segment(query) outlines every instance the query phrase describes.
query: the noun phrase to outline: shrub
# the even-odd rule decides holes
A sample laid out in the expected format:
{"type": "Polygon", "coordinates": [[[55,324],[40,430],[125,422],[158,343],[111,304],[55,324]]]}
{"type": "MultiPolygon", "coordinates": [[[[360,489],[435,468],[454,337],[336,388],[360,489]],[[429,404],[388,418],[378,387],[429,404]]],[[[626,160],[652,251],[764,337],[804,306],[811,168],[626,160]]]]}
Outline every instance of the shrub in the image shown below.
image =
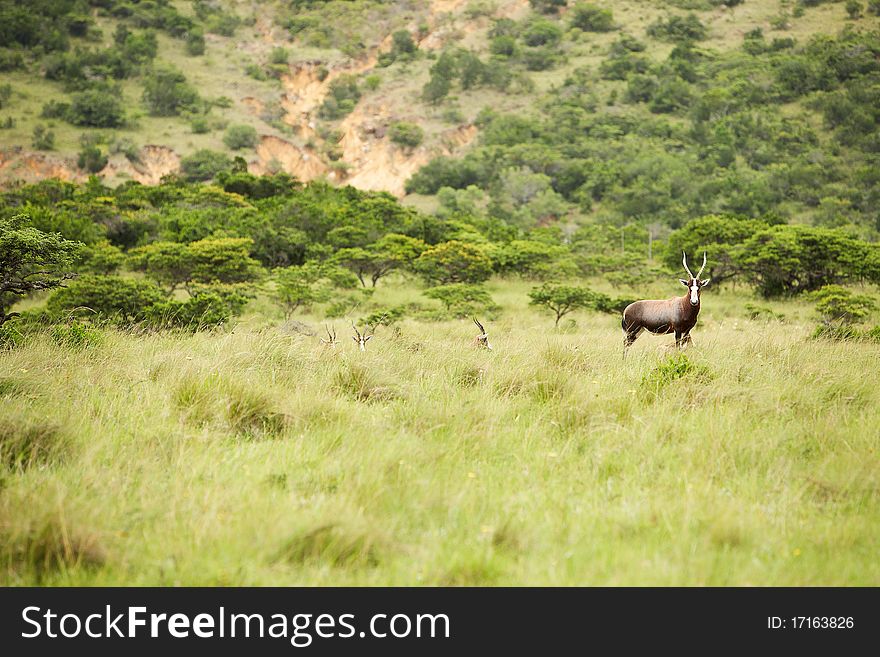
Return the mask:
{"type": "Polygon", "coordinates": [[[353,110],[361,95],[356,76],[348,74],[337,77],[329,84],[329,92],[319,110],[319,115],[323,118],[333,120],[341,118],[348,114],[353,110]]]}
{"type": "Polygon", "coordinates": [[[73,125],[103,128],[113,128],[122,126],[125,122],[123,106],[118,92],[103,88],[89,90],[73,95],[70,107],[67,111],[65,118],[73,125]]]}
{"type": "Polygon", "coordinates": [[[601,8],[589,3],[577,3],[573,8],[571,14],[571,25],[584,31],[595,32],[608,32],[615,28],[613,17],[611,10],[601,8]]]}
{"type": "Polygon", "coordinates": [[[694,363],[684,353],[678,353],[664,360],[654,368],[643,376],[640,385],[643,396],[650,400],[656,399],[662,390],[671,385],[680,379],[687,378],[690,385],[708,382],[712,379],[712,373],[707,366],[694,363]]]}
{"type": "Polygon", "coordinates": [[[376,74],[369,74],[364,79],[364,84],[367,89],[371,91],[375,91],[380,87],[382,78],[376,74]]]}
{"type": "Polygon", "coordinates": [[[55,146],[55,135],[53,131],[49,130],[41,124],[39,124],[34,127],[32,140],[32,147],[38,150],[54,150],[55,146]]]}
{"type": "MultiPolygon", "coordinates": [[[[0,72],[7,72],[19,69],[24,68],[24,59],[21,53],[13,50],[5,49],[0,49],[0,72]]],[[[0,107],[2,107],[2,102],[0,102],[0,107]]]]}
{"type": "Polygon", "coordinates": [[[78,258],[82,247],[80,243],[67,240],[57,233],[48,234],[29,225],[29,215],[16,215],[10,218],[0,218],[0,327],[17,313],[7,313],[8,308],[19,298],[34,291],[55,289],[63,285],[65,281],[73,277],[73,265],[78,258]]]}
{"type": "Polygon", "coordinates": [[[186,51],[189,56],[200,56],[204,54],[206,49],[206,43],[204,35],[200,30],[192,30],[187,34],[186,41],[186,51]]]}
{"type": "Polygon", "coordinates": [[[200,102],[199,96],[195,89],[187,83],[185,75],[174,68],[159,68],[152,71],[145,79],[144,84],[143,100],[151,114],[155,116],[173,116],[178,115],[185,110],[195,110],[200,102]]]}
{"type": "Polygon", "coordinates": [[[47,301],[47,308],[55,317],[71,313],[90,315],[95,314],[99,317],[125,324],[141,320],[146,316],[150,306],[164,300],[165,296],[161,289],[150,281],[102,275],[85,275],[74,280],[66,287],[55,292],[47,301]]]}
{"type": "Polygon", "coordinates": [[[855,295],[849,290],[839,285],[826,285],[821,288],[812,292],[808,295],[810,299],[816,302],[816,310],[820,317],[825,323],[848,324],[856,323],[866,318],[877,307],[873,298],[865,295],[855,295]]]}
{"type": "Polygon", "coordinates": [[[95,142],[94,139],[85,136],[81,141],[82,145],[78,155],[77,163],[78,167],[91,173],[96,173],[100,171],[107,165],[108,157],[95,142]]]}
{"type": "Polygon", "coordinates": [[[557,14],[561,8],[565,7],[567,0],[529,0],[530,4],[534,10],[547,15],[557,14]]]}
{"type": "Polygon", "coordinates": [[[531,22],[526,29],[522,36],[524,43],[529,46],[533,47],[557,44],[561,40],[562,34],[562,30],[558,25],[551,21],[544,19],[538,19],[531,22]]]}
{"type": "Polygon", "coordinates": [[[522,59],[528,71],[541,71],[550,69],[559,61],[559,56],[554,48],[546,47],[540,48],[529,48],[524,51],[522,55],[522,59]]]}
{"type": "Polygon", "coordinates": [[[207,116],[203,115],[197,115],[192,118],[190,122],[190,127],[193,134],[205,134],[211,131],[211,124],[207,116]]]}
{"type": "Polygon", "coordinates": [[[158,328],[174,328],[192,331],[216,327],[226,323],[234,316],[240,314],[249,299],[236,291],[224,292],[210,287],[206,287],[195,291],[192,297],[183,301],[168,299],[154,304],[146,310],[145,316],[148,323],[158,328]]]}
{"type": "Polygon", "coordinates": [[[506,57],[512,57],[516,55],[517,51],[517,42],[515,37],[511,35],[500,35],[493,38],[490,43],[490,52],[494,55],[506,57]]]}
{"type": "Polygon", "coordinates": [[[414,264],[414,268],[430,282],[443,284],[452,283],[477,283],[487,280],[492,274],[492,260],[480,246],[470,243],[452,240],[429,248],[421,254],[414,264]]]}
{"type": "Polygon", "coordinates": [[[282,47],[274,47],[270,53],[269,62],[274,65],[284,65],[288,64],[290,54],[288,50],[282,47]]]}
{"type": "Polygon", "coordinates": [[[663,40],[676,42],[687,41],[699,41],[707,38],[708,33],[706,28],[695,14],[691,13],[686,16],[672,15],[665,20],[661,19],[650,25],[647,30],[648,35],[663,40]]]}
{"type": "Polygon", "coordinates": [[[394,59],[411,57],[417,52],[418,48],[409,31],[405,30],[398,30],[393,33],[392,38],[392,48],[391,53],[394,59]]]}
{"type": "Polygon", "coordinates": [[[237,150],[245,148],[252,148],[256,145],[258,138],[257,131],[253,126],[247,125],[232,125],[226,131],[223,140],[226,146],[233,150],[237,150]]]}
{"type": "Polygon", "coordinates": [[[189,181],[203,181],[212,179],[222,172],[230,171],[232,167],[232,160],[225,154],[207,149],[201,149],[190,155],[181,159],[181,170],[185,178],[189,181]]]}
{"type": "Polygon", "coordinates": [[[396,122],[391,125],[389,132],[389,137],[391,141],[402,146],[413,148],[419,146],[422,142],[424,138],[424,132],[421,127],[415,124],[404,122],[396,122]]]}
{"type": "Polygon", "coordinates": [[[597,304],[604,301],[605,296],[583,287],[553,284],[547,284],[534,288],[529,293],[530,305],[546,307],[555,313],[555,325],[557,328],[562,317],[578,309],[596,308],[597,304]]]}
{"type": "Polygon", "coordinates": [[[771,308],[751,303],[746,303],[744,307],[747,313],[747,316],[752,320],[767,321],[777,321],[782,322],[785,318],[785,314],[777,313],[771,308]]]}
{"type": "Polygon", "coordinates": [[[456,318],[464,318],[485,312],[496,312],[499,307],[494,302],[490,294],[483,286],[463,283],[454,283],[431,288],[423,292],[426,297],[438,300],[442,303],[447,314],[456,318]]]}

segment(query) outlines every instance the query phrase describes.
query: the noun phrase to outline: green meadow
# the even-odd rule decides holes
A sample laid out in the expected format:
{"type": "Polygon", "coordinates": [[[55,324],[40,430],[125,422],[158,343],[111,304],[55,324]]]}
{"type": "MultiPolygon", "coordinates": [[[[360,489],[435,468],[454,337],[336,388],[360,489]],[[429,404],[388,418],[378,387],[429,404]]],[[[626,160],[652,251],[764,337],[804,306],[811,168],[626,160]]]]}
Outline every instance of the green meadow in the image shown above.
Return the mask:
{"type": "MultiPolygon", "coordinates": [[[[692,347],[681,357],[671,348],[672,337],[642,336],[624,360],[619,319],[592,312],[575,313],[552,331],[552,317],[527,306],[527,284],[498,280],[488,285],[504,311],[497,322],[486,322],[494,350],[478,350],[470,321],[420,322],[406,319],[393,328],[380,327],[362,354],[344,321],[334,321],[341,343],[332,349],[304,332],[323,330],[322,317],[305,315],[296,324],[253,312],[219,331],[194,333],[140,333],[101,328],[84,347],[60,344],[47,333],[33,336],[17,349],[0,352],[0,438],[29,457],[14,461],[6,450],[0,485],[0,577],[5,585],[872,585],[880,584],[880,461],[880,394],[874,377],[880,357],[877,344],[812,340],[811,307],[801,302],[774,303],[784,322],[749,320],[743,306],[751,297],[741,290],[707,288],[692,347]]],[[[390,302],[414,293],[400,278],[376,291],[390,302]]],[[[662,297],[678,293],[673,281],[656,287],[662,297]]]]}

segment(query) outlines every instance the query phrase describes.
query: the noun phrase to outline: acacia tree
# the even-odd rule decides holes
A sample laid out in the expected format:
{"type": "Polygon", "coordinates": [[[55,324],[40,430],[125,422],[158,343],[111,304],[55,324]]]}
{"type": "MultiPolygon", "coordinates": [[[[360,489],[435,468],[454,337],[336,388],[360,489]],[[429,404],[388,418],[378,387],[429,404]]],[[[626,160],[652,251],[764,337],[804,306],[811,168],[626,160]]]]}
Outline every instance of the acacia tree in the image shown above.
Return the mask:
{"type": "Polygon", "coordinates": [[[555,326],[558,327],[559,322],[563,316],[579,309],[595,307],[603,295],[599,295],[584,287],[546,284],[540,287],[533,288],[529,293],[530,305],[547,307],[555,313],[555,326]]]}
{"type": "Polygon", "coordinates": [[[488,279],[492,273],[492,260],[482,247],[475,244],[455,240],[451,240],[431,247],[424,251],[414,263],[414,268],[426,278],[431,283],[443,284],[460,282],[467,283],[479,283],[488,279]]]}
{"type": "Polygon", "coordinates": [[[82,246],[79,242],[67,240],[57,233],[47,234],[26,224],[27,216],[18,214],[9,219],[0,219],[0,326],[20,314],[6,311],[17,299],[34,291],[51,289],[63,286],[64,282],[75,276],[72,269],[82,246]]]}
{"type": "Polygon", "coordinates": [[[274,269],[272,277],[274,284],[273,296],[283,308],[287,319],[298,308],[330,300],[334,288],[344,288],[357,286],[351,273],[330,262],[309,261],[301,265],[274,269]]]}
{"type": "Polygon", "coordinates": [[[170,296],[177,289],[182,286],[192,294],[192,283],[242,283],[255,279],[259,273],[259,263],[249,255],[254,243],[250,238],[224,237],[220,238],[208,238],[187,244],[172,242],[156,242],[131,251],[131,264],[133,268],[143,271],[152,279],[165,288],[170,296]]]}
{"type": "Polygon", "coordinates": [[[395,270],[407,266],[416,260],[427,247],[422,240],[404,235],[396,234],[388,234],[367,247],[344,248],[339,250],[334,258],[337,263],[350,270],[356,275],[362,286],[366,287],[366,280],[370,279],[372,287],[376,286],[378,280],[395,270]]]}
{"type": "Polygon", "coordinates": [[[130,264],[133,269],[146,272],[147,276],[166,289],[170,296],[179,287],[189,282],[192,277],[192,264],[189,258],[187,245],[181,243],[160,241],[130,251],[130,264]]]}

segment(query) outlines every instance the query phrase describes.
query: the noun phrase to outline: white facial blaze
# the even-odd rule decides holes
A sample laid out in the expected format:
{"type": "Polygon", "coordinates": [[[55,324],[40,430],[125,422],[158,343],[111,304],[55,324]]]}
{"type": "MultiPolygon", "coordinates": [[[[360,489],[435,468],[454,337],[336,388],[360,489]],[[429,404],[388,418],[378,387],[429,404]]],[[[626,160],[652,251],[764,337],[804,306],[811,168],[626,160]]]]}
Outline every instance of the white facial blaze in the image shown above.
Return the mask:
{"type": "Polygon", "coordinates": [[[692,279],[689,286],[690,292],[690,300],[692,304],[697,304],[699,301],[699,285],[696,280],[697,279],[692,279]]]}

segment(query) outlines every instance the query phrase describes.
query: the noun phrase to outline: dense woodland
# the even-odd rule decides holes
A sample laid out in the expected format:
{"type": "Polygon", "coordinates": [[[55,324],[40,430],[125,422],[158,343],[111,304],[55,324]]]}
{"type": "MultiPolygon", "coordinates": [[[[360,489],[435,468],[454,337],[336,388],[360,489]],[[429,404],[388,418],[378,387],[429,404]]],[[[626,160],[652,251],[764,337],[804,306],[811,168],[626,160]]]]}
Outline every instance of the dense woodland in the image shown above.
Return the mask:
{"type": "MultiPolygon", "coordinates": [[[[222,136],[227,151],[199,150],[183,158],[180,172],[151,188],[129,182],[110,189],[96,177],[81,185],[52,181],[11,187],[2,196],[4,230],[36,229],[82,245],[54,276],[80,275],[38,312],[57,319],[78,306],[107,317],[156,325],[216,325],[241,312],[250,297],[270,293],[289,317],[298,309],[326,303],[325,315],[391,322],[406,315],[428,319],[499,310],[481,285],[492,275],[525,277],[557,291],[576,279],[602,277],[621,290],[620,296],[581,296],[579,304],[615,313],[639,288],[679,267],[680,253],[712,253],[708,271],[716,283],[750,284],[761,297],[798,295],[832,285],[880,282],[879,180],[880,34],[876,29],[877,4],[846,3],[849,22],[834,34],[815,34],[802,42],[779,34],[821,2],[782,3],[771,37],[754,28],[735,49],[715,50],[701,15],[721,2],[668,2],[668,13],[635,36],[607,8],[585,3],[535,1],[521,19],[493,17],[490,6],[473,2],[466,11],[489,24],[485,51],[451,44],[439,52],[421,53],[409,32],[399,29],[374,70],[420,66],[430,74],[420,93],[424,107],[455,115],[459,95],[487,90],[530,99],[526,112],[484,107],[475,118],[478,141],[465,155],[433,158],[405,183],[409,193],[436,198],[432,206],[418,210],[387,195],[317,181],[306,184],[283,172],[261,177],[250,175],[244,155],[258,137],[252,125],[231,125],[222,136]],[[370,291],[392,272],[416,277],[426,285],[425,299],[390,308],[370,306],[370,291]],[[599,34],[614,36],[599,65],[578,65],[578,45],[599,34]],[[560,69],[566,72],[542,93],[530,76],[560,69]]],[[[182,41],[190,57],[203,56],[206,33],[231,36],[247,22],[233,5],[200,0],[187,6],[162,0],[41,0],[37,3],[0,1],[0,69],[26,71],[57,83],[59,98],[44,102],[42,118],[85,128],[77,163],[84,171],[100,172],[111,149],[137,157],[136,145],[116,130],[136,125],[141,112],[210,129],[212,116],[225,102],[201,96],[182,71],[158,60],[158,34],[182,41]],[[143,105],[134,111],[123,104],[119,84],[136,79],[143,105]],[[105,38],[106,20],[116,27],[109,46],[105,38]]],[[[420,11],[421,4],[291,2],[274,5],[276,20],[296,45],[337,49],[355,58],[372,47],[363,30],[326,31],[331,18],[359,25],[347,12],[385,17],[394,27],[394,11],[420,11]]],[[[329,132],[377,82],[375,73],[335,77],[319,114],[329,132]]],[[[401,148],[415,148],[425,136],[417,124],[397,122],[390,135],[401,148]]],[[[34,130],[34,147],[52,149],[53,132],[41,123],[34,130]]],[[[263,73],[286,71],[290,53],[274,52],[263,73]]],[[[3,291],[3,316],[31,287],[3,291]]],[[[14,90],[6,84],[2,102],[14,108],[14,90]]]]}

